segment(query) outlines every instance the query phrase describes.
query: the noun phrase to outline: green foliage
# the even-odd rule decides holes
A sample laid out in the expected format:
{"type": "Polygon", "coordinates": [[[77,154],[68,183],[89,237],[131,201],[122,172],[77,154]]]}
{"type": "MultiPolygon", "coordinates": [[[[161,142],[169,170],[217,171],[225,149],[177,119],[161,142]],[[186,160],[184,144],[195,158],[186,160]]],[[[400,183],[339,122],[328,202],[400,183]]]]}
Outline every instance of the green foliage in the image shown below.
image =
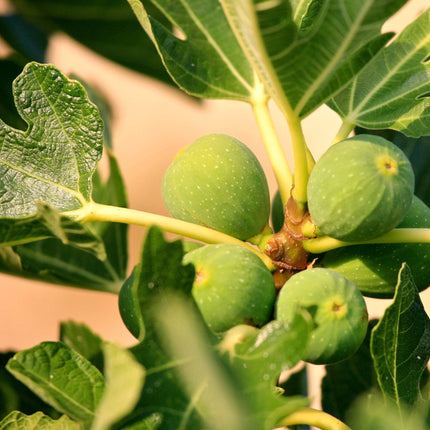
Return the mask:
{"type": "Polygon", "coordinates": [[[386,311],[378,324],[372,332],[371,343],[371,350],[380,388],[385,398],[393,402],[400,408],[402,404],[412,406],[421,400],[420,385],[421,378],[430,356],[428,345],[430,322],[421,301],[408,268],[405,264],[399,274],[399,279],[393,302],[386,311]]]}
{"type": "Polygon", "coordinates": [[[430,233],[428,168],[430,10],[425,10],[397,36],[381,33],[382,24],[408,2],[404,0],[282,0],[274,2],[255,0],[148,0],[94,1],[12,0],[16,12],[0,19],[0,35],[15,52],[1,60],[0,116],[0,271],[57,284],[116,293],[123,322],[137,340],[128,350],[103,339],[84,324],[68,321],[61,323],[59,341],[44,342],[26,350],[3,354],[0,372],[0,429],[176,430],[191,429],[233,430],[309,426],[331,430],[357,430],[426,428],[430,427],[428,371],[430,322],[418,293],[430,285],[429,260],[430,233]],[[261,165],[249,148],[234,137],[215,133],[202,137],[179,153],[164,176],[163,197],[173,218],[128,208],[124,181],[114,153],[113,107],[83,79],[66,78],[55,66],[43,63],[51,35],[60,30],[111,60],[171,84],[196,97],[237,100],[250,104],[273,169],[278,192],[271,194],[261,165]],[[342,124],[320,160],[314,160],[301,121],[326,103],[339,115],[342,124]],[[326,364],[321,411],[308,407],[305,361],[326,364]],[[127,225],[149,227],[137,266],[128,270],[127,225]],[[269,100],[276,103],[291,134],[292,166],[273,123],[269,100]],[[369,323],[363,294],[392,299],[380,320],[369,323]],[[179,239],[166,241],[164,231],[179,235],[179,239]],[[108,176],[97,166],[103,155],[108,176]]]}

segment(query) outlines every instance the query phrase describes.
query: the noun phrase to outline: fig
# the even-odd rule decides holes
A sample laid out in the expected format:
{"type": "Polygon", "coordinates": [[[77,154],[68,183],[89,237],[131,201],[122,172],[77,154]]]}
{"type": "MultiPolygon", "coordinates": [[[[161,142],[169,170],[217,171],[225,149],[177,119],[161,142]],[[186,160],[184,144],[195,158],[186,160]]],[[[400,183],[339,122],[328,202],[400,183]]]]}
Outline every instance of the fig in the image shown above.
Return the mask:
{"type": "Polygon", "coordinates": [[[339,142],[328,149],[316,163],[310,175],[308,185],[308,208],[314,223],[324,234],[340,240],[353,242],[367,240],[378,237],[394,228],[402,221],[412,201],[414,189],[414,175],[411,164],[405,154],[396,146],[382,137],[362,134],[339,142]]]}
{"type": "Polygon", "coordinates": [[[271,221],[274,232],[280,231],[284,224],[285,218],[285,210],[279,190],[277,190],[272,200],[271,221]]]}
{"type": "Polygon", "coordinates": [[[138,310],[139,308],[139,304],[138,299],[134,292],[133,287],[136,274],[136,269],[133,269],[133,271],[123,284],[119,293],[118,304],[121,317],[126,327],[135,338],[139,338],[142,332],[143,327],[143,323],[141,320],[141,316],[138,310]]]}
{"type": "Polygon", "coordinates": [[[240,239],[245,240],[260,233],[267,224],[270,213],[270,197],[266,176],[257,158],[247,146],[235,138],[224,134],[211,134],[199,138],[180,152],[173,161],[164,175],[162,187],[163,198],[166,206],[171,215],[175,218],[212,228],[240,239]]]}
{"type": "MultiPolygon", "coordinates": [[[[335,270],[344,275],[357,285],[363,295],[378,298],[390,298],[394,295],[398,274],[402,264],[406,262],[410,268],[417,288],[422,291],[430,285],[430,243],[404,243],[402,244],[378,244],[354,245],[327,252],[322,259],[320,265],[335,270]]],[[[397,226],[400,228],[430,228],[430,208],[416,196],[414,196],[411,206],[402,222],[397,226]]]]}
{"type": "Polygon", "coordinates": [[[239,324],[246,324],[259,327],[269,321],[272,316],[276,293],[274,281],[271,273],[258,256],[251,251],[239,245],[222,244],[208,245],[194,250],[186,254],[183,259],[184,264],[190,263],[194,265],[196,274],[192,289],[192,295],[208,327],[214,332],[224,332],[239,324]]]}
{"type": "Polygon", "coordinates": [[[325,268],[312,268],[294,274],[284,285],[280,291],[275,307],[275,316],[277,320],[288,323],[293,321],[295,313],[301,309],[308,310],[314,324],[306,350],[304,361],[316,364],[331,364],[347,358],[357,350],[365,338],[368,321],[368,316],[365,301],[359,290],[351,281],[341,274],[325,268]]]}

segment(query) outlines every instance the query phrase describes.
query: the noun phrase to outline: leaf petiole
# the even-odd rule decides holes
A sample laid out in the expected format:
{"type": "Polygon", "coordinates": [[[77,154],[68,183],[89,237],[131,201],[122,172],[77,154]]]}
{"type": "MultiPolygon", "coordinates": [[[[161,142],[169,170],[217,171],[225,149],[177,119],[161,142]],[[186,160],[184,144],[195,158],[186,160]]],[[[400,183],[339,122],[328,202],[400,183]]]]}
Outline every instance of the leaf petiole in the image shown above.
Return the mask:
{"type": "Polygon", "coordinates": [[[292,182],[292,173],[286,157],[276,132],[274,126],[269,110],[268,105],[269,98],[265,92],[263,85],[259,84],[254,90],[251,102],[252,108],[270,160],[276,179],[283,204],[286,205],[291,192],[292,182]]]}
{"type": "Polygon", "coordinates": [[[331,145],[333,145],[338,142],[347,138],[353,130],[355,126],[355,124],[350,122],[346,120],[344,120],[341,125],[338,132],[335,137],[331,145]]]}
{"type": "Polygon", "coordinates": [[[213,229],[188,222],[165,216],[128,208],[106,205],[93,202],[90,202],[81,208],[64,214],[77,220],[82,223],[99,221],[110,222],[114,222],[137,225],[147,227],[153,225],[157,226],[165,231],[183,236],[210,244],[221,243],[226,243],[240,245],[250,250],[259,256],[268,268],[270,270],[274,270],[274,266],[270,258],[248,243],[226,234],[213,229]]]}
{"type": "Polygon", "coordinates": [[[305,250],[311,253],[321,253],[347,246],[367,244],[412,243],[430,243],[430,228],[396,228],[385,234],[371,240],[358,242],[346,242],[328,236],[312,239],[305,240],[303,243],[305,250]]]}
{"type": "Polygon", "coordinates": [[[303,408],[294,412],[280,422],[278,426],[290,426],[302,424],[305,424],[316,427],[322,430],[352,430],[348,426],[336,418],[329,414],[315,409],[309,408],[303,408]]]}

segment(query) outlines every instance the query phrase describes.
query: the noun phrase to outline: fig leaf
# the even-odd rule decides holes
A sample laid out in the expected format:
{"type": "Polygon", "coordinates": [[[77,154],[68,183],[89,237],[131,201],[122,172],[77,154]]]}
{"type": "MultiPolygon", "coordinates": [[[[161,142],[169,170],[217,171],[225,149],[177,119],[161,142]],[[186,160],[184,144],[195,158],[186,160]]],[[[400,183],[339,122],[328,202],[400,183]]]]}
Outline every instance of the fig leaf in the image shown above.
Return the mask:
{"type": "Polygon", "coordinates": [[[380,387],[385,398],[395,403],[400,410],[401,404],[412,406],[421,400],[420,383],[423,372],[427,365],[430,355],[430,322],[422,303],[408,266],[404,264],[400,271],[393,303],[387,309],[378,324],[373,330],[371,338],[371,352],[380,387]]]}
{"type": "Polygon", "coordinates": [[[430,63],[429,59],[430,45],[430,9],[426,9],[417,19],[404,29],[400,35],[390,44],[376,54],[374,58],[368,64],[355,78],[346,89],[339,93],[330,104],[347,122],[371,129],[383,129],[388,128],[398,130],[408,136],[419,137],[429,134],[428,122],[430,117],[430,63]]]}
{"type": "Polygon", "coordinates": [[[175,0],[152,0],[161,9],[183,37],[168,29],[148,14],[141,1],[137,0],[128,0],[140,23],[155,44],[166,68],[173,79],[184,91],[197,97],[231,99],[250,101],[255,85],[253,70],[241,49],[231,29],[217,0],[187,0],[179,2],[175,0]]]}
{"type": "Polygon", "coordinates": [[[305,117],[344,87],[385,44],[392,35],[380,34],[381,26],[388,17],[396,12],[407,1],[403,0],[390,1],[358,0],[290,1],[284,0],[264,3],[254,0],[220,0],[233,29],[247,55],[272,98],[281,106],[290,105],[298,116],[305,117]]]}

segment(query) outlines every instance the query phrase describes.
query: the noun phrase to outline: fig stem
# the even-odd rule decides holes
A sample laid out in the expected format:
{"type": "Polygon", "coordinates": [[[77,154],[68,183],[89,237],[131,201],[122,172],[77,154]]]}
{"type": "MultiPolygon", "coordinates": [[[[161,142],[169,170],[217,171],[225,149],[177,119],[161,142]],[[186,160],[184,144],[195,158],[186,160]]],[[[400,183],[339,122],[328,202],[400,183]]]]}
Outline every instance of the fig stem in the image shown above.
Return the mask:
{"type": "Polygon", "coordinates": [[[261,88],[257,87],[253,93],[252,101],[251,101],[253,112],[265,146],[277,183],[283,204],[285,205],[290,195],[293,180],[291,169],[280,141],[276,132],[268,106],[269,98],[266,94],[262,85],[261,88]]]}
{"type": "Polygon", "coordinates": [[[153,225],[157,226],[165,231],[187,237],[193,239],[212,244],[219,243],[226,243],[239,245],[250,250],[260,257],[269,270],[273,271],[275,268],[270,258],[250,244],[234,237],[210,228],[166,216],[151,213],[133,209],[113,206],[91,202],[77,210],[62,213],[83,223],[90,222],[116,222],[137,225],[147,227],[153,225]]]}
{"type": "Polygon", "coordinates": [[[325,412],[310,408],[303,408],[294,412],[280,422],[278,426],[290,426],[302,424],[305,424],[316,427],[322,430],[352,430],[348,426],[341,421],[329,414],[325,412]]]}
{"type": "Polygon", "coordinates": [[[350,133],[354,130],[355,124],[351,123],[348,121],[344,120],[341,125],[331,145],[333,145],[340,141],[341,141],[349,137],[350,133]]]}
{"type": "Polygon", "coordinates": [[[371,240],[356,242],[347,242],[338,240],[328,236],[303,241],[303,245],[306,251],[317,254],[329,251],[338,248],[348,246],[366,244],[413,243],[430,243],[430,228],[396,228],[385,234],[371,240]]]}

